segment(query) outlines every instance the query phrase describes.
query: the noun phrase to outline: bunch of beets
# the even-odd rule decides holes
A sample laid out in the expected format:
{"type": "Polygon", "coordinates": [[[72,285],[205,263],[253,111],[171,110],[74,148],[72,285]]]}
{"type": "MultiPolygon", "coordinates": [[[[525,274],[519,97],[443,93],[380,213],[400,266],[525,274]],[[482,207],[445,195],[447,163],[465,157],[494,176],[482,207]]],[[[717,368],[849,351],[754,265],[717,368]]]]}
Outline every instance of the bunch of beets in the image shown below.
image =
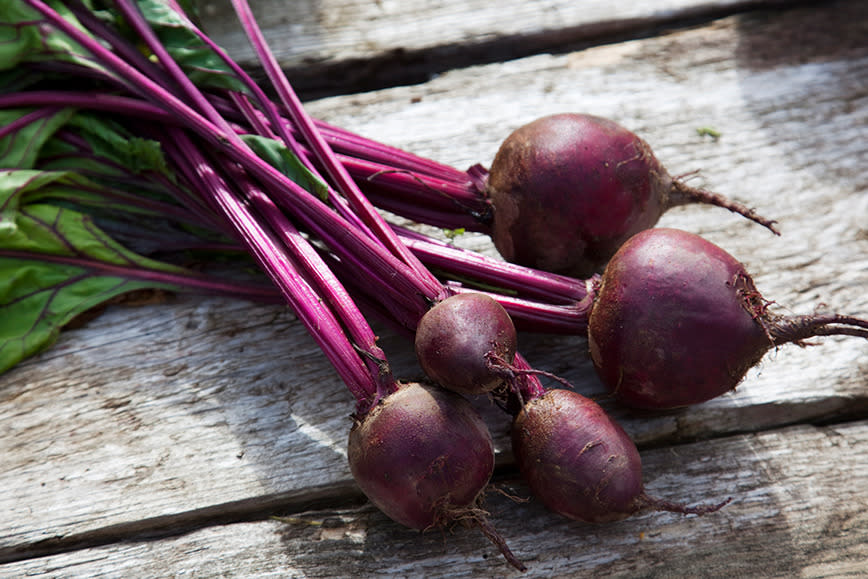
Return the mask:
{"type": "MultiPolygon", "coordinates": [[[[544,389],[539,376],[552,376],[531,366],[517,351],[517,330],[587,336],[594,368],[617,401],[631,407],[658,411],[699,403],[731,391],[771,348],[837,333],[868,339],[867,320],[835,314],[784,316],[773,313],[741,263],[720,248],[693,233],[653,227],[667,208],[688,203],[708,203],[739,213],[776,233],[775,225],[744,206],[671,177],[642,139],[610,120],[580,113],[548,116],[518,129],[504,141],[488,170],[479,165],[463,171],[370,140],[310,118],[270,52],[245,0],[232,2],[270,80],[269,95],[201,31],[177,3],[117,1],[98,11],[85,2],[14,1],[21,35],[36,34],[43,49],[17,61],[18,82],[0,94],[0,110],[23,110],[20,126],[70,108],[106,118],[127,141],[157,143],[164,171],[143,170],[115,161],[78,132],[83,124],[58,124],[54,138],[63,144],[64,167],[93,184],[83,208],[109,214],[124,183],[138,183],[134,193],[127,188],[121,203],[187,225],[187,232],[253,258],[272,284],[258,295],[278,296],[296,312],[357,401],[347,449],[352,476],[373,503],[396,522],[421,530],[462,522],[477,526],[516,568],[524,569],[479,505],[494,468],[493,438],[466,396],[488,396],[513,417],[512,442],[516,462],[534,494],[553,511],[578,521],[614,522],[647,507],[696,515],[716,511],[726,503],[690,507],[645,494],[639,455],[628,435],[593,401],[567,387],[544,389]],[[386,353],[379,346],[366,316],[375,316],[411,334],[425,381],[403,382],[393,377],[386,353]],[[488,233],[504,260],[465,250],[385,221],[390,214],[428,225],[488,233]],[[187,43],[208,54],[207,64],[188,65],[178,49],[187,43]]],[[[56,171],[60,147],[28,164],[3,170],[56,171]]],[[[0,248],[0,257],[26,262],[50,257],[0,248]]]]}

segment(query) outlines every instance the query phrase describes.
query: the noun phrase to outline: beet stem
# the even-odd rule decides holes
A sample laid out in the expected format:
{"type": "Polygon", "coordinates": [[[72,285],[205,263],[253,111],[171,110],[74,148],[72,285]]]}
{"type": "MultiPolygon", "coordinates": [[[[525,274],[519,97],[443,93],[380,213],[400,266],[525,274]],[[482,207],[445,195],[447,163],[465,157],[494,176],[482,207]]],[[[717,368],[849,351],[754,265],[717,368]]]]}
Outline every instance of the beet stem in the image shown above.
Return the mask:
{"type": "Polygon", "coordinates": [[[345,196],[364,223],[368,226],[379,242],[414,271],[421,283],[427,283],[433,290],[439,285],[434,277],[399,239],[396,234],[364,196],[345,168],[340,162],[305,110],[300,100],[282,70],[276,58],[270,49],[247,0],[233,0],[232,4],[244,29],[258,56],[272,85],[289,113],[290,117],[339,191],[345,196]]]}
{"type": "Polygon", "coordinates": [[[781,235],[776,225],[777,221],[768,219],[760,215],[753,209],[739,202],[730,199],[720,194],[702,189],[691,187],[679,179],[674,179],[669,194],[668,206],[672,207],[696,203],[707,204],[720,207],[741,215],[767,228],[776,235],[781,235]]]}

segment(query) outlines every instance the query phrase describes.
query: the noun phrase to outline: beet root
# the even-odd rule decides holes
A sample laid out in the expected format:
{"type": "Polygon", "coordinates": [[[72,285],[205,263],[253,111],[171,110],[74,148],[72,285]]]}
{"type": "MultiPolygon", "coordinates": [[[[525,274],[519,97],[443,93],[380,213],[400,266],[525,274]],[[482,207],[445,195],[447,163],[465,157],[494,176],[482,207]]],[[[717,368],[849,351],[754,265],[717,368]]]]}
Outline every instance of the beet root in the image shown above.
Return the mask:
{"type": "Polygon", "coordinates": [[[637,232],[652,227],[669,207],[690,203],[714,204],[739,213],[775,231],[772,221],[762,218],[750,209],[716,194],[690,187],[671,176],[654,155],[649,145],[635,134],[613,121],[591,115],[567,113],[544,117],[518,128],[504,140],[490,167],[487,189],[493,208],[491,235],[496,248],[507,261],[539,269],[583,277],[599,272],[620,245],[637,232]]]}
{"type": "Polygon", "coordinates": [[[376,406],[361,420],[354,424],[349,437],[348,456],[352,474],[360,487],[373,503],[392,519],[406,526],[421,530],[448,522],[451,511],[471,508],[488,482],[494,467],[493,443],[486,425],[468,402],[458,395],[433,386],[413,383],[402,386],[376,406]]]}
{"type": "Polygon", "coordinates": [[[527,403],[514,419],[512,430],[512,446],[519,467],[533,492],[551,510],[572,519],[592,523],[612,522],[626,518],[646,507],[688,514],[703,514],[716,511],[730,501],[708,506],[689,507],[650,497],[644,491],[641,460],[635,445],[623,429],[607,415],[597,403],[571,390],[553,389],[527,403]]]}
{"type": "Polygon", "coordinates": [[[450,296],[433,307],[422,317],[416,331],[415,342],[416,354],[422,368],[429,377],[443,387],[459,393],[469,395],[487,393],[502,384],[511,374],[504,365],[493,360],[505,361],[507,365],[513,361],[517,346],[516,330],[508,313],[494,298],[481,293],[463,293],[450,296]]]}
{"type": "Polygon", "coordinates": [[[411,383],[400,385],[399,389],[385,398],[366,415],[355,422],[349,436],[348,457],[350,468],[355,481],[371,502],[393,520],[413,529],[441,528],[456,522],[477,526],[499,549],[509,563],[520,570],[525,568],[509,549],[504,540],[487,520],[479,502],[494,469],[494,452],[492,439],[487,426],[467,400],[457,394],[432,385],[411,383]]]}
{"type": "Polygon", "coordinates": [[[626,242],[613,257],[602,276],[590,317],[588,333],[591,358],[600,378],[620,402],[631,407],[650,409],[669,409],[703,402],[732,390],[771,348],[787,343],[803,344],[809,337],[836,334],[868,337],[868,321],[838,314],[779,317],[768,310],[770,303],[762,297],[744,266],[724,250],[695,234],[673,229],[657,228],[641,232],[626,242]]]}

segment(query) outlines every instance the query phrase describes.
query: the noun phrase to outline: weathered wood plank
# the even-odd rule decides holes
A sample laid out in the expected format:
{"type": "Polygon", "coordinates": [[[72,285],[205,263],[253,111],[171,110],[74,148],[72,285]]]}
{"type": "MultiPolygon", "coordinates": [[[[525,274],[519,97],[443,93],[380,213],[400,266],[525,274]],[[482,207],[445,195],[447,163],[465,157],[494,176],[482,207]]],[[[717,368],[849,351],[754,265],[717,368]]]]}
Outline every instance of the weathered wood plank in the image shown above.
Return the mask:
{"type": "MultiPolygon", "coordinates": [[[[452,72],[423,85],[309,103],[311,112],[343,126],[461,167],[490,158],[509,129],[549,111],[585,110],[617,119],[642,134],[676,174],[702,168],[698,182],[735,196],[782,221],[782,240],[719,210],[694,207],[672,211],[662,223],[700,232],[746,261],[767,297],[802,313],[819,303],[864,316],[868,311],[868,215],[865,87],[868,83],[868,51],[863,38],[866,16],[858,1],[776,15],[733,18],[689,31],[557,56],[546,56],[452,72]],[[699,137],[696,128],[711,125],[723,134],[717,142],[699,137]]],[[[0,451],[3,455],[0,548],[13,549],[50,537],[74,535],[117,524],[315,487],[345,489],[350,477],[342,454],[352,401],[298,324],[284,310],[224,300],[181,300],[174,304],[135,309],[113,308],[84,328],[66,333],[56,348],[0,378],[0,451]]],[[[733,395],[669,416],[644,417],[613,409],[627,429],[643,446],[769,428],[783,424],[868,416],[868,346],[845,338],[814,349],[785,348],[769,357],[733,395]]],[[[567,377],[583,393],[600,394],[579,338],[524,337],[522,350],[534,364],[567,377]]],[[[405,376],[416,371],[411,354],[398,338],[383,331],[384,346],[405,376]]],[[[487,409],[506,465],[505,418],[487,409]]],[[[548,541],[561,541],[563,527],[523,514],[525,525],[552,526],[548,541]]],[[[486,239],[468,236],[458,243],[492,252],[486,239]]],[[[396,525],[375,536],[381,544],[396,541],[396,525]]],[[[396,554],[398,574],[417,559],[396,554]]],[[[687,482],[671,495],[694,497],[687,482]]]]}
{"type": "MultiPolygon", "coordinates": [[[[785,7],[805,2],[794,0],[647,0],[617,4],[600,0],[573,2],[566,0],[487,2],[483,0],[447,0],[434,3],[387,0],[360,2],[353,0],[259,0],[251,3],[258,21],[269,38],[272,49],[300,91],[350,91],[426,80],[430,75],[469,63],[499,61],[563,47],[645,33],[652,29],[698,19],[709,19],[761,7],[785,7]]],[[[240,62],[255,65],[256,59],[228,1],[203,0],[199,3],[203,27],[240,62]]]]}
{"type": "MultiPolygon", "coordinates": [[[[7,576],[104,577],[123,575],[221,577],[229,576],[356,577],[394,576],[413,577],[557,577],[603,575],[610,577],[804,577],[860,575],[868,558],[868,462],[868,422],[825,428],[803,426],[643,452],[648,490],[656,495],[689,502],[735,497],[722,512],[699,518],[650,511],[615,524],[592,526],[562,520],[535,502],[518,505],[494,493],[487,504],[495,523],[530,569],[524,575],[511,570],[475,530],[459,528],[445,535],[433,531],[422,535],[399,527],[370,506],[299,513],[290,522],[262,521],[205,528],[185,535],[154,541],[138,541],[1,565],[0,572],[7,576]]],[[[522,484],[511,481],[505,484],[512,492],[527,493],[522,484]]]]}

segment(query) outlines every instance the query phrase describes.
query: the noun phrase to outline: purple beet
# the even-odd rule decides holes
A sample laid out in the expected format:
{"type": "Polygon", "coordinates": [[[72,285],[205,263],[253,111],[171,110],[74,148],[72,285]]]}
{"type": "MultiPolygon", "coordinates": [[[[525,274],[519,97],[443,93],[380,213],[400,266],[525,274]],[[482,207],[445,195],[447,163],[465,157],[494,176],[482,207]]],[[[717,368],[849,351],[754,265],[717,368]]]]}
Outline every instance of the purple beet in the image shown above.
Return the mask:
{"type": "Polygon", "coordinates": [[[464,293],[451,296],[433,306],[421,319],[417,327],[415,338],[415,350],[421,366],[429,378],[446,388],[461,394],[469,395],[486,393],[501,385],[511,374],[503,365],[493,360],[503,360],[507,365],[513,361],[517,346],[516,330],[508,313],[494,298],[480,293],[464,293]]]}
{"type": "Polygon", "coordinates": [[[626,242],[613,257],[603,274],[589,321],[588,335],[592,360],[601,379],[621,403],[637,408],[666,409],[700,403],[732,390],[770,349],[788,343],[802,344],[811,337],[838,334],[868,338],[868,321],[836,314],[781,316],[768,311],[769,303],[759,293],[744,266],[724,250],[697,235],[674,229],[657,228],[641,232],[626,242]]]}
{"type": "Polygon", "coordinates": [[[640,456],[633,442],[620,426],[608,417],[600,406],[591,400],[571,390],[554,389],[526,403],[513,422],[512,433],[512,447],[519,467],[534,494],[551,510],[569,518],[585,522],[602,523],[623,519],[646,507],[688,514],[704,514],[718,510],[729,501],[714,505],[688,507],[648,496],[644,490],[640,456]]]}
{"type": "Polygon", "coordinates": [[[610,120],[586,114],[559,114],[541,118],[517,129],[503,142],[491,165],[487,191],[494,209],[491,236],[496,247],[505,260],[539,269],[583,277],[599,272],[620,245],[637,232],[654,226],[667,208],[690,203],[714,204],[741,214],[777,232],[772,221],[761,218],[750,209],[716,194],[690,187],[671,176],[656,158],[648,144],[632,132],[610,120]]]}
{"type": "Polygon", "coordinates": [[[348,440],[348,458],[351,472],[356,482],[370,501],[393,520],[414,529],[443,528],[458,521],[477,526],[499,549],[510,564],[522,571],[526,568],[510,550],[503,539],[488,521],[478,504],[494,469],[494,452],[492,439],[486,424],[465,398],[455,393],[432,385],[409,383],[401,386],[353,424],[348,440]]]}
{"type": "Polygon", "coordinates": [[[443,528],[457,522],[476,526],[496,545],[510,564],[523,571],[527,568],[513,554],[504,540],[489,522],[479,504],[494,468],[494,452],[492,439],[486,424],[463,396],[432,385],[409,383],[402,385],[354,424],[349,436],[348,455],[351,472],[356,482],[371,502],[393,520],[413,529],[443,528]]]}

